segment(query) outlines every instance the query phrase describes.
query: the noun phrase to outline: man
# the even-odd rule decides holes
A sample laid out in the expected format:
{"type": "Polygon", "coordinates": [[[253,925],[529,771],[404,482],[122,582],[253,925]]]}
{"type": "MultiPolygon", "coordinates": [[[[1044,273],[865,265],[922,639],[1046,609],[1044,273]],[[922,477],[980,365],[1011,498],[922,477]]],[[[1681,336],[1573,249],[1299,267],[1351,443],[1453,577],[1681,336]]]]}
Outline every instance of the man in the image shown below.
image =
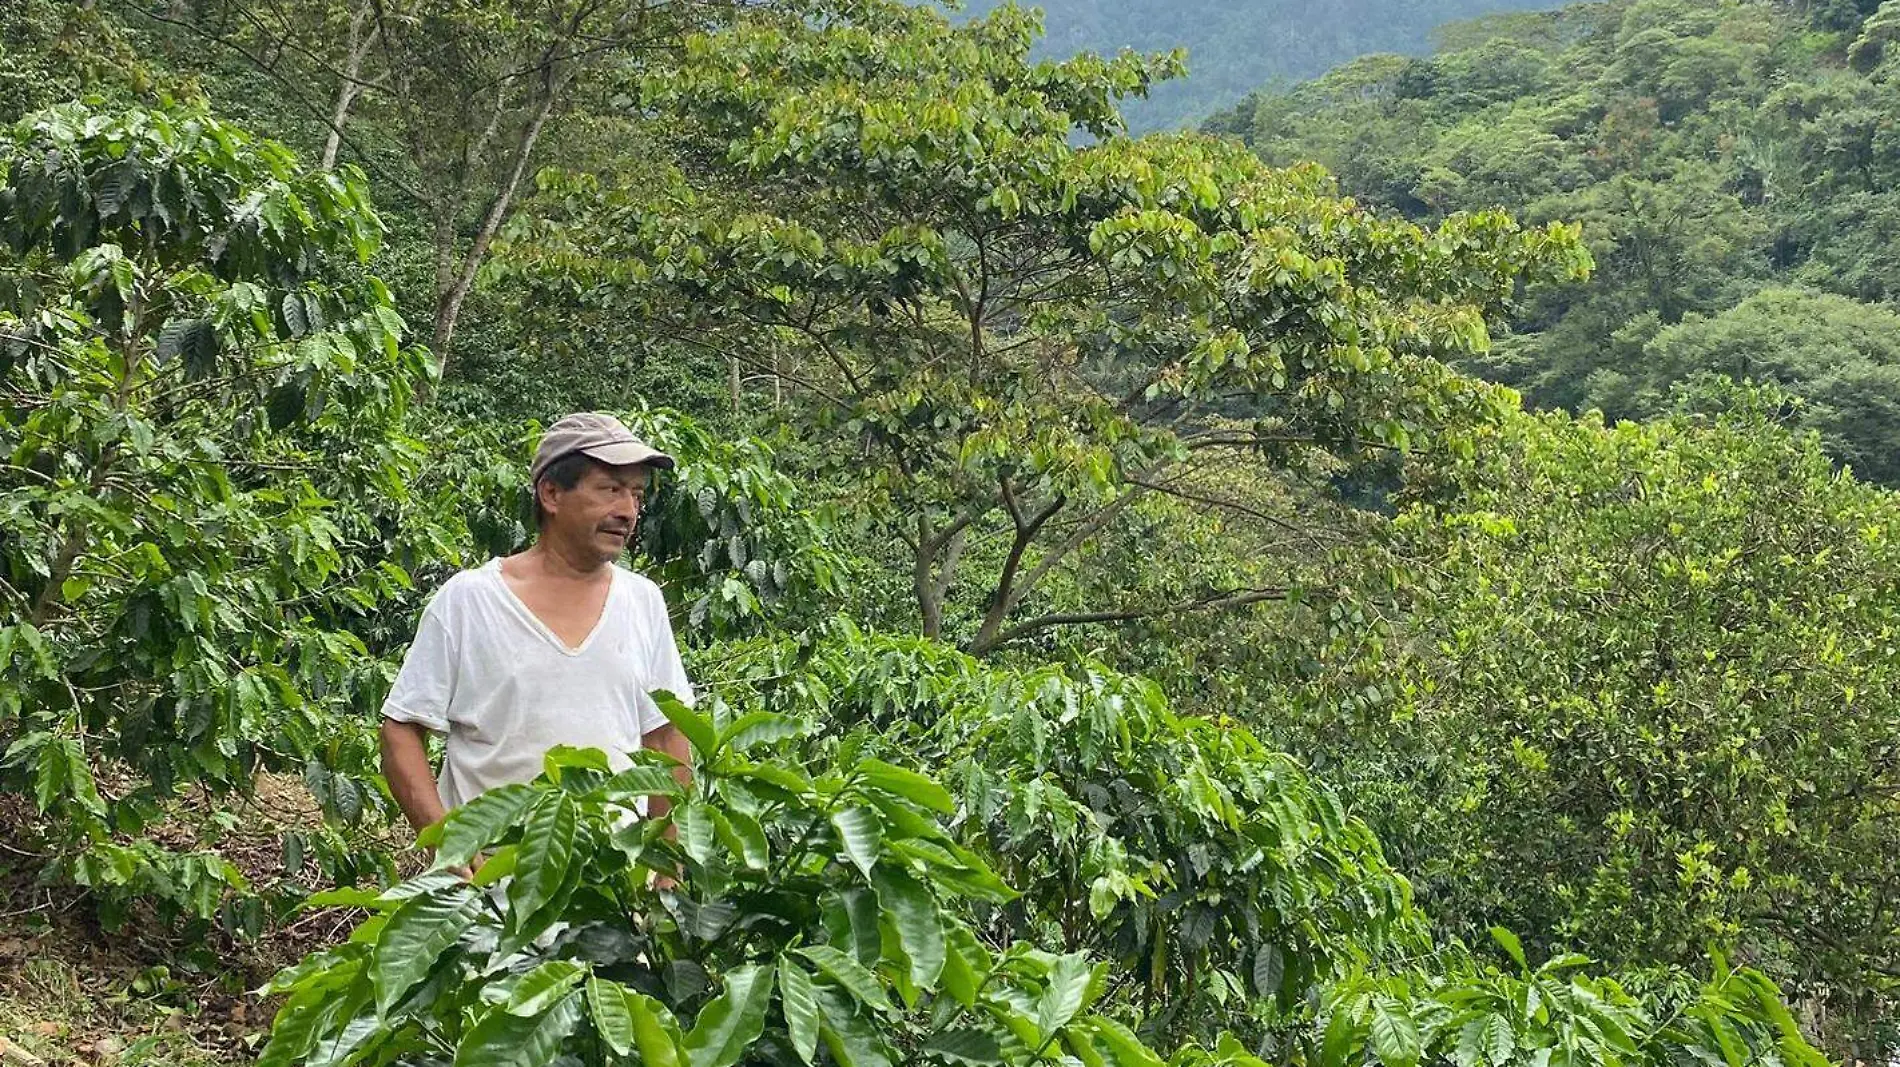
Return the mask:
{"type": "MultiPolygon", "coordinates": [[[[646,445],[611,415],[589,413],[566,416],[546,430],[531,467],[538,537],[530,549],[453,576],[431,600],[385,704],[381,736],[384,775],[409,822],[419,830],[488,789],[536,777],[548,750],[560,744],[603,749],[619,768],[633,749],[659,749],[686,763],[689,747],[649,694],[663,689],[689,705],[692,697],[660,591],[652,582],[617,564],[633,535],[651,472],[673,468],[673,458],[646,445]],[[432,773],[424,742],[430,731],[448,735],[441,781],[432,773]]],[[[666,801],[655,796],[652,815],[664,814],[666,801]]]]}

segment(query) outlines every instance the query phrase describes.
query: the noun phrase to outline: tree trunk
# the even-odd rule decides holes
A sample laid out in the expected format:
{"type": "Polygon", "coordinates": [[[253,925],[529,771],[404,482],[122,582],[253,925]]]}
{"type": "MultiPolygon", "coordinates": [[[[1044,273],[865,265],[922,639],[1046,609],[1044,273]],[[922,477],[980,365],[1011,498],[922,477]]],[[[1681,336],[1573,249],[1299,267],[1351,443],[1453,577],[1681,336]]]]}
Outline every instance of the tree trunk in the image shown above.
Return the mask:
{"type": "Polygon", "coordinates": [[[351,17],[344,69],[330,123],[330,128],[321,159],[321,169],[327,171],[335,168],[342,144],[343,133],[355,100],[362,88],[360,77],[363,61],[375,39],[375,28],[364,29],[371,12],[369,0],[361,0],[351,17]]]}
{"type": "Polygon", "coordinates": [[[450,363],[452,342],[458,316],[496,233],[506,218],[533,155],[539,137],[566,83],[566,76],[550,64],[545,72],[533,115],[518,138],[508,172],[484,216],[451,284],[439,297],[433,327],[431,344],[440,362],[442,373],[446,376],[450,363]]]}

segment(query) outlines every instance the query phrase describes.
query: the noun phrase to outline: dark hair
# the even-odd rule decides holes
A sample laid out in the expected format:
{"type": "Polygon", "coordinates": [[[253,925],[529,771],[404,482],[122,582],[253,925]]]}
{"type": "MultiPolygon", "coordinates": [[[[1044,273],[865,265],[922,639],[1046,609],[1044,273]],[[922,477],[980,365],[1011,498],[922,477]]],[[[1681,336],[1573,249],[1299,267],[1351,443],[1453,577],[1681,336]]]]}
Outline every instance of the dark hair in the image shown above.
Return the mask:
{"type": "Polygon", "coordinates": [[[539,489],[542,482],[550,482],[564,491],[574,489],[587,471],[600,463],[580,452],[574,452],[555,460],[542,474],[540,479],[531,489],[535,524],[537,530],[545,529],[547,514],[539,499],[539,489]]]}

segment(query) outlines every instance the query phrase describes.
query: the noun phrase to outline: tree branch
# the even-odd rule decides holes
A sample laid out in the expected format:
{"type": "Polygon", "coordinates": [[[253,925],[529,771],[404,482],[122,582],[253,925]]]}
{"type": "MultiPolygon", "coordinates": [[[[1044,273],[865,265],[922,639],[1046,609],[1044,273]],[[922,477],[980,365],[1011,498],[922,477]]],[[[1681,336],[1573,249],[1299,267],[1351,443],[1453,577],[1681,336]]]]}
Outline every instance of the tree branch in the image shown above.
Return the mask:
{"type": "Polygon", "coordinates": [[[1175,603],[1154,608],[1110,611],[1052,614],[1029,620],[1002,633],[989,648],[994,648],[1040,631],[1062,626],[1109,622],[1119,622],[1205,611],[1228,610],[1261,602],[1285,600],[1289,592],[1286,587],[1274,587],[1235,591],[1206,598],[1175,603]]]}

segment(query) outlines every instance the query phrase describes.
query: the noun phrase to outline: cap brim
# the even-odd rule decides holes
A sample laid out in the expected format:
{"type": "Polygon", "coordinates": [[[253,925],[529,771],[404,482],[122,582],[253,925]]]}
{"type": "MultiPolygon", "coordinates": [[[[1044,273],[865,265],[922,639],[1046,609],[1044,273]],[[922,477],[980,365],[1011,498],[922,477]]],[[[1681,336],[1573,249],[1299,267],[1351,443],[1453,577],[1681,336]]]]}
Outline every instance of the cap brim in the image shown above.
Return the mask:
{"type": "Polygon", "coordinates": [[[675,467],[674,457],[645,445],[631,442],[619,442],[580,449],[580,453],[605,464],[616,466],[644,465],[665,470],[675,467]]]}

